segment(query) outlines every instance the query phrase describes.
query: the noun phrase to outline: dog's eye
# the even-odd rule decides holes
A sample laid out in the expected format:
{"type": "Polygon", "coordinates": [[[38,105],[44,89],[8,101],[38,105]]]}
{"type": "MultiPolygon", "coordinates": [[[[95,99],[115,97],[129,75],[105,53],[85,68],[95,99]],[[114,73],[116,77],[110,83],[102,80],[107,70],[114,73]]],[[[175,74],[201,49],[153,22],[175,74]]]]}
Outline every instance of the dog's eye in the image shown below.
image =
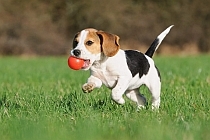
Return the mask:
{"type": "Polygon", "coordinates": [[[89,40],[89,41],[86,42],[86,45],[91,46],[94,42],[89,40]]]}

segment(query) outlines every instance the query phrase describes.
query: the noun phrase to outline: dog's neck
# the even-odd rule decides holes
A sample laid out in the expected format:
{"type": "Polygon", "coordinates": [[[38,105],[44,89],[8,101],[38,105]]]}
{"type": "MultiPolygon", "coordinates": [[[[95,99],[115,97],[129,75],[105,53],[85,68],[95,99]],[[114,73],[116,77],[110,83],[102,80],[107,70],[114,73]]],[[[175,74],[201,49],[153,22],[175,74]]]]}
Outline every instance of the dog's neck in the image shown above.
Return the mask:
{"type": "Polygon", "coordinates": [[[102,66],[106,61],[109,57],[105,56],[104,53],[101,53],[100,58],[100,60],[98,60],[94,61],[93,65],[91,66],[98,68],[102,66]]]}

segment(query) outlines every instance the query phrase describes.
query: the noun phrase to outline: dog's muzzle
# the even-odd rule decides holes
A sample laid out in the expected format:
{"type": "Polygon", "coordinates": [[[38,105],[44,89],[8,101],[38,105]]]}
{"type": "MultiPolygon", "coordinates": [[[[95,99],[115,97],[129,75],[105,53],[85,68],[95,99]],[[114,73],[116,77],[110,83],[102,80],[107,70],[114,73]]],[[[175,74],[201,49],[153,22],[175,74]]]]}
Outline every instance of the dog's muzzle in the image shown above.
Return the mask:
{"type": "Polygon", "coordinates": [[[90,67],[91,64],[90,59],[85,59],[80,57],[81,55],[81,50],[77,49],[73,49],[75,50],[72,50],[72,55],[74,55],[74,56],[84,60],[84,66],[83,64],[82,69],[86,69],[90,67]]]}

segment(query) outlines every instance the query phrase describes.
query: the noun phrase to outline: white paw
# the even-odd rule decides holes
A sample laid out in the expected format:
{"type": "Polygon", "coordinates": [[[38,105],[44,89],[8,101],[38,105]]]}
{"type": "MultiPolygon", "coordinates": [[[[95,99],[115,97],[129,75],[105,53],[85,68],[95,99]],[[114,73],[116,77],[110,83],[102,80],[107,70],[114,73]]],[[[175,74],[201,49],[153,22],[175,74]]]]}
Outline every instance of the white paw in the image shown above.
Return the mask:
{"type": "Polygon", "coordinates": [[[152,105],[152,110],[158,110],[159,109],[159,105],[152,105]]]}
{"type": "Polygon", "coordinates": [[[124,104],[125,102],[126,101],[122,98],[116,101],[118,104],[124,104]]]}
{"type": "Polygon", "coordinates": [[[137,106],[138,110],[146,109],[147,108],[143,105],[139,105],[137,106]]]}
{"type": "Polygon", "coordinates": [[[159,109],[160,103],[160,98],[159,98],[155,100],[153,98],[152,105],[152,110],[156,110],[159,109]]]}
{"type": "Polygon", "coordinates": [[[112,95],[112,99],[119,104],[124,104],[125,102],[125,101],[122,96],[120,96],[112,95]]]}

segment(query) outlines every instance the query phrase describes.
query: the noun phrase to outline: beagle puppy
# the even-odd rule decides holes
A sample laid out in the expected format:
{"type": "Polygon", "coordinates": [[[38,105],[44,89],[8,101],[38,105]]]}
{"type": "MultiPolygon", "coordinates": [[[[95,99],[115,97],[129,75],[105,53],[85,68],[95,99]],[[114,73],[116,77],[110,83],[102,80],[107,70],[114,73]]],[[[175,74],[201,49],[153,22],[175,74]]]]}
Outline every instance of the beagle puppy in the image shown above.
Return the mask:
{"type": "Polygon", "coordinates": [[[124,94],[133,101],[137,103],[138,107],[144,107],[146,103],[145,97],[140,93],[139,89],[142,85],[146,85],[150,91],[152,96],[152,108],[159,108],[160,104],[161,81],[160,74],[158,70],[153,61],[152,57],[154,53],[157,49],[162,41],[169,32],[173,25],[162,32],[154,41],[146,52],[145,54],[138,51],[132,50],[120,50],[119,37],[116,35],[102,31],[100,31],[91,28],[85,29],[80,32],[76,34],[73,40],[73,48],[71,51],[71,55],[79,58],[84,60],[83,70],[90,70],[90,76],[87,81],[82,87],[83,92],[87,93],[91,92],[95,88],[100,88],[103,84],[107,87],[111,89],[111,96],[113,100],[119,104],[124,104],[125,102],[123,95],[124,94]]]}

